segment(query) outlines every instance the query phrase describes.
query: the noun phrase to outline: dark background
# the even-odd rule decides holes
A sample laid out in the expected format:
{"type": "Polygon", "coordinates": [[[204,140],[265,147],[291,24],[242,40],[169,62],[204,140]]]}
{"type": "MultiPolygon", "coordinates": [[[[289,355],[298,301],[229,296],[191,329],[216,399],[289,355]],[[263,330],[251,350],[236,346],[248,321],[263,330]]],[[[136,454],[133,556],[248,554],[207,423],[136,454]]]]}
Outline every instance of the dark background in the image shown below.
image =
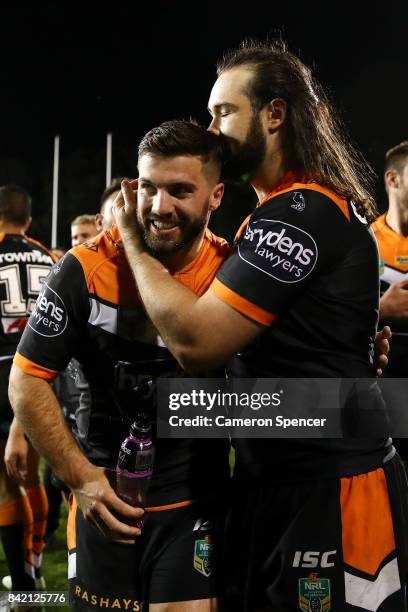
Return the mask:
{"type": "MultiPolygon", "coordinates": [[[[50,241],[51,224],[53,141],[56,132],[61,135],[58,242],[69,244],[69,222],[76,214],[97,212],[100,195],[105,187],[105,151],[107,130],[113,132],[113,176],[135,174],[137,143],[146,131],[166,119],[194,117],[205,123],[209,122],[206,107],[209,92],[215,76],[215,64],[225,48],[236,46],[245,37],[267,38],[281,33],[293,50],[314,67],[315,73],[327,88],[355,143],[372,164],[379,175],[377,196],[380,207],[384,207],[385,200],[381,182],[382,165],[385,150],[408,137],[407,122],[408,4],[405,0],[308,2],[212,2],[205,3],[117,1],[106,6],[96,2],[83,0],[82,4],[44,1],[35,3],[13,2],[1,8],[0,53],[0,184],[16,182],[26,187],[33,196],[33,235],[46,243],[50,241]]],[[[229,191],[225,208],[214,221],[218,233],[231,236],[246,206],[237,193],[229,191]]]]}

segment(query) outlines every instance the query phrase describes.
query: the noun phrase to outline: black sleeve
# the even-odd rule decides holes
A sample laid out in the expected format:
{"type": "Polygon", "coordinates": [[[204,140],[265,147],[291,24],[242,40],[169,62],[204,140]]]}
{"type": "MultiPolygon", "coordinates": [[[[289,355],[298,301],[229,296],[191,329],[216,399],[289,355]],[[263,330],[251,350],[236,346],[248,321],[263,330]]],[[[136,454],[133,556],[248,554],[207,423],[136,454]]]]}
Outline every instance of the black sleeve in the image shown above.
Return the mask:
{"type": "Polygon", "coordinates": [[[90,311],[90,305],[84,272],[80,263],[71,253],[67,253],[59,262],[54,265],[43,285],[20,342],[17,351],[21,356],[42,367],[56,371],[62,371],[67,365],[84,335],[90,311]]]}
{"type": "Polygon", "coordinates": [[[217,275],[219,289],[216,292],[223,300],[240,310],[246,315],[262,322],[251,310],[250,304],[272,315],[278,315],[286,310],[322,269],[328,269],[343,257],[347,248],[349,222],[348,209],[342,211],[337,204],[324,194],[310,190],[288,192],[273,199],[257,209],[252,216],[244,234],[238,243],[234,252],[223,265],[217,275]],[[237,301],[232,294],[236,294],[244,300],[237,301]]]}

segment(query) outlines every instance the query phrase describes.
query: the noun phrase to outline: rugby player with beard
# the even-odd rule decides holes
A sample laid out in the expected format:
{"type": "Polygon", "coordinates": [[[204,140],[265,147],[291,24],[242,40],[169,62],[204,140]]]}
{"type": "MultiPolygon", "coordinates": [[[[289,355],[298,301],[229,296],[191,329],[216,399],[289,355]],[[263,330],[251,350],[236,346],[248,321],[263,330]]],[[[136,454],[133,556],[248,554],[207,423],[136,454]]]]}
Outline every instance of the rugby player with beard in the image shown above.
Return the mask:
{"type": "MultiPolygon", "coordinates": [[[[256,211],[245,220],[236,238],[236,248],[221,268],[208,291],[201,298],[173,278],[145,246],[135,214],[141,202],[135,184],[125,181],[113,209],[144,306],[171,352],[187,371],[208,369],[229,362],[229,377],[249,377],[374,379],[373,346],[378,317],[378,251],[369,223],[377,212],[369,191],[370,169],[347,142],[329,102],[307,66],[281,44],[261,45],[254,43],[228,53],[218,66],[218,78],[210,94],[211,131],[228,139],[232,153],[231,165],[250,180],[259,200],[256,211]]],[[[310,610],[318,604],[322,610],[379,610],[389,612],[406,610],[405,589],[407,549],[407,485],[403,466],[383,426],[371,439],[367,435],[374,411],[361,409],[357,402],[350,413],[341,415],[353,438],[235,439],[236,463],[225,554],[225,603],[228,610],[251,612],[310,610]]],[[[369,408],[377,407],[376,384],[365,384],[369,408]]],[[[386,415],[379,402],[377,416],[385,422],[386,415]]]]}
{"type": "MultiPolygon", "coordinates": [[[[71,606],[77,610],[115,608],[156,612],[208,612],[215,610],[218,585],[216,580],[217,524],[223,517],[223,497],[229,477],[228,440],[214,440],[204,462],[207,440],[155,438],[156,458],[145,510],[131,507],[119,498],[109,483],[104,468],[115,469],[121,442],[126,437],[137,410],[148,413],[155,425],[154,395],[149,390],[158,376],[183,376],[183,371],[164,345],[145,313],[116,227],[112,227],[84,244],[73,248],[53,269],[17,351],[10,382],[11,402],[29,437],[57,474],[74,492],[74,501],[70,511],[68,535],[71,606]],[[73,439],[65,424],[50,382],[73,356],[77,359],[89,384],[89,393],[81,397],[82,407],[73,439]],[[144,514],[143,530],[133,525],[144,514]]],[[[222,148],[217,137],[192,122],[175,121],[165,123],[147,133],[140,144],[138,161],[140,200],[139,218],[146,248],[152,255],[159,258],[170,272],[199,296],[206,291],[229,250],[229,245],[206,229],[210,215],[219,205],[224,191],[220,178],[222,148]]]]}

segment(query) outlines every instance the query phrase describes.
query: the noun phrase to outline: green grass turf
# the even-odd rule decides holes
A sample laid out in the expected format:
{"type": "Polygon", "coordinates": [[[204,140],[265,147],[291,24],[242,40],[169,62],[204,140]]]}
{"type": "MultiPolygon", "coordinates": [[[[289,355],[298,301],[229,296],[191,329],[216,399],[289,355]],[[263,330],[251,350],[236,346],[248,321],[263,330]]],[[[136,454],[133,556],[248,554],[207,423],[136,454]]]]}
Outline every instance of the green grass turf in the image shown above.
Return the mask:
{"type": "MultiPolygon", "coordinates": [[[[44,552],[42,569],[46,582],[48,592],[57,591],[68,591],[67,570],[67,556],[66,533],[67,511],[63,503],[61,509],[60,523],[54,539],[50,546],[46,547],[44,552]]],[[[0,543],[0,583],[2,577],[9,573],[6,564],[3,550],[0,543]]],[[[233,471],[235,460],[235,453],[231,447],[229,459],[231,472],[233,471]]],[[[44,610],[47,612],[58,612],[62,607],[47,606],[44,610]]],[[[0,585],[0,591],[5,589],[0,585]]],[[[42,609],[38,608],[39,612],[42,609]]]]}
{"type": "MultiPolygon", "coordinates": [[[[67,510],[62,504],[61,511],[60,525],[55,535],[55,538],[51,545],[45,549],[43,557],[43,574],[45,578],[48,592],[57,591],[68,591],[67,570],[67,557],[66,534],[67,510]]],[[[3,549],[0,544],[0,579],[9,573],[5,562],[3,549]]],[[[47,612],[57,612],[61,607],[48,606],[43,609],[47,612]]],[[[40,611],[42,608],[35,608],[40,611]]],[[[1,591],[5,588],[1,586],[1,591]]]]}

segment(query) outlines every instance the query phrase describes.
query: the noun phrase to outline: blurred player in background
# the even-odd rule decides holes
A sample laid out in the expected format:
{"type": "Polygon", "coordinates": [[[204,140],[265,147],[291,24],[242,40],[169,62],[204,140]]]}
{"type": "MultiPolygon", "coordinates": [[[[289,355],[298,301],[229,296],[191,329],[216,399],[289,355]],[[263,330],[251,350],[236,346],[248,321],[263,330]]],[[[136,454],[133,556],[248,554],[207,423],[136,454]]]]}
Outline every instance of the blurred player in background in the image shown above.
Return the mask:
{"type": "MultiPolygon", "coordinates": [[[[387,212],[380,216],[372,226],[377,240],[380,256],[380,276],[381,284],[380,317],[382,323],[390,325],[393,331],[392,348],[388,365],[384,372],[385,378],[408,378],[408,372],[408,141],[404,141],[387,151],[385,159],[384,181],[389,203],[387,212]]],[[[401,411],[399,418],[401,431],[408,432],[404,394],[398,384],[393,385],[391,381],[385,380],[384,385],[386,396],[394,407],[399,406],[401,411]]],[[[393,439],[401,456],[406,462],[408,459],[408,438],[393,439]]]]}
{"type": "Polygon", "coordinates": [[[76,217],[71,223],[71,246],[73,247],[83,243],[92,238],[97,234],[99,230],[96,225],[95,215],[87,214],[83,214],[76,217]]]}
{"type": "Polygon", "coordinates": [[[11,364],[16,348],[39,293],[53,263],[53,258],[45,247],[25,234],[31,222],[31,199],[27,192],[17,185],[6,185],[0,188],[0,293],[1,297],[0,328],[0,419],[1,437],[0,442],[2,459],[0,473],[0,534],[11,578],[5,581],[5,586],[17,590],[32,590],[43,585],[41,574],[41,564],[47,513],[47,499],[38,474],[39,456],[29,443],[15,420],[12,425],[25,458],[23,463],[18,466],[18,481],[8,475],[3,457],[7,450],[6,443],[13,414],[8,399],[8,381],[11,364]]]}
{"type": "Polygon", "coordinates": [[[114,178],[109,186],[104,191],[100,200],[100,212],[95,215],[95,221],[98,232],[110,228],[114,222],[112,215],[112,205],[117,195],[121,188],[121,182],[124,178],[114,178]]]}

